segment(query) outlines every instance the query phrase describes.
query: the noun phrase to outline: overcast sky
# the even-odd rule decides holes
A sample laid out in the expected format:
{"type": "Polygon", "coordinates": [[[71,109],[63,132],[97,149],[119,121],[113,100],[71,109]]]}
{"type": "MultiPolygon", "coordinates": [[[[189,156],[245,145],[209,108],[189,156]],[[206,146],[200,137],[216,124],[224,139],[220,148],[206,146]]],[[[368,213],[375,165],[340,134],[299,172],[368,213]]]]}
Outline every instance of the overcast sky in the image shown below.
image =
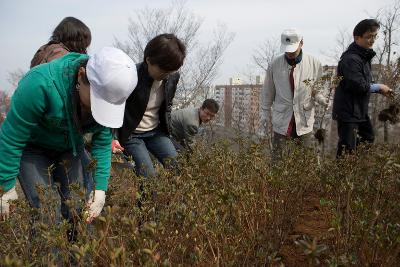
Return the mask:
{"type": "MultiPolygon", "coordinates": [[[[186,8],[205,19],[201,28],[202,41],[206,41],[207,36],[218,23],[223,23],[227,25],[229,31],[235,33],[235,39],[226,52],[216,83],[223,84],[228,82],[229,77],[240,75],[247,72],[254,51],[265,39],[279,38],[281,31],[286,28],[298,28],[304,34],[304,52],[314,55],[321,60],[324,65],[334,63],[324,55],[324,51],[331,50],[335,43],[336,36],[340,29],[347,29],[351,32],[356,23],[383,8],[393,3],[393,0],[284,0],[249,0],[245,1],[231,0],[187,0],[186,8]]],[[[170,5],[170,1],[166,0],[120,0],[107,1],[103,0],[71,0],[67,1],[45,0],[0,0],[0,90],[10,90],[11,86],[8,81],[8,72],[18,69],[28,70],[31,59],[39,47],[47,42],[55,26],[66,16],[73,16],[78,18],[88,25],[92,33],[92,42],[89,53],[93,53],[102,47],[113,44],[115,37],[121,40],[125,40],[130,16],[134,17],[136,11],[145,7],[166,7],[170,5]]]]}

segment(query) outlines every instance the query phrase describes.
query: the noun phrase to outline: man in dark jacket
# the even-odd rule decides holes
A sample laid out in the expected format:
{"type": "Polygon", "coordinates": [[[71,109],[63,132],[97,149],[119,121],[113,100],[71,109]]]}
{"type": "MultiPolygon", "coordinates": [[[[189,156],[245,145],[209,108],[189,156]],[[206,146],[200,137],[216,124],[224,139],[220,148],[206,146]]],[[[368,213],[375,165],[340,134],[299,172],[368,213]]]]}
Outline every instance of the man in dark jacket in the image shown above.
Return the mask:
{"type": "Polygon", "coordinates": [[[114,141],[113,148],[114,152],[118,149],[124,152],[126,157],[130,157],[134,160],[136,174],[146,177],[150,177],[156,174],[151,158],[150,153],[161,162],[164,166],[169,162],[171,163],[177,155],[175,148],[170,138],[171,133],[170,126],[172,104],[180,74],[177,72],[183,64],[186,53],[186,49],[183,43],[173,34],[161,34],[152,39],[146,46],[144,53],[144,61],[137,65],[138,84],[128,99],[126,105],[123,125],[118,131],[118,137],[120,145],[114,141]]]}
{"type": "Polygon", "coordinates": [[[371,93],[379,93],[386,96],[392,95],[393,91],[387,85],[373,83],[371,72],[371,61],[376,53],[371,49],[377,37],[379,28],[379,23],[373,19],[365,19],[358,23],[353,31],[354,41],[342,55],[338,65],[338,74],[342,79],[336,89],[333,105],[333,119],[337,120],[339,140],[338,144],[337,157],[340,157],[343,153],[343,149],[348,152],[353,151],[359,143],[364,142],[372,143],[374,140],[374,133],[368,113],[368,106],[371,93]]]}

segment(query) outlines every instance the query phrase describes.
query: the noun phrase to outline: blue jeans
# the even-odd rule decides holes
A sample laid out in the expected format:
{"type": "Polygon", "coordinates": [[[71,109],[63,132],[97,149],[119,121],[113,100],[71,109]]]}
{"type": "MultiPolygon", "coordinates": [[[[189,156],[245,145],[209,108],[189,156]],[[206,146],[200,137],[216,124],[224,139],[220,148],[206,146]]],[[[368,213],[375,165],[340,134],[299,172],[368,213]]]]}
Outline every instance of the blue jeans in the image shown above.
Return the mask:
{"type": "Polygon", "coordinates": [[[177,157],[177,153],[171,139],[160,130],[157,127],[156,129],[143,133],[131,135],[126,143],[122,144],[124,148],[124,153],[127,157],[131,157],[135,163],[135,171],[138,176],[149,177],[155,176],[156,172],[151,159],[150,152],[160,162],[162,163],[164,167],[175,167],[176,163],[175,158],[177,157]]]}
{"type": "MultiPolygon", "coordinates": [[[[46,188],[50,194],[57,192],[61,200],[61,214],[63,218],[71,222],[73,219],[72,213],[66,204],[67,200],[71,199],[71,195],[70,186],[74,184],[78,184],[80,188],[84,188],[84,178],[82,164],[82,159],[84,151],[83,147],[78,149],[78,156],[73,156],[72,151],[59,152],[31,145],[27,145],[24,150],[21,159],[19,175],[19,181],[26,198],[32,208],[41,209],[41,203],[37,186],[46,188]]],[[[40,213],[38,217],[42,217],[40,213]]]]}

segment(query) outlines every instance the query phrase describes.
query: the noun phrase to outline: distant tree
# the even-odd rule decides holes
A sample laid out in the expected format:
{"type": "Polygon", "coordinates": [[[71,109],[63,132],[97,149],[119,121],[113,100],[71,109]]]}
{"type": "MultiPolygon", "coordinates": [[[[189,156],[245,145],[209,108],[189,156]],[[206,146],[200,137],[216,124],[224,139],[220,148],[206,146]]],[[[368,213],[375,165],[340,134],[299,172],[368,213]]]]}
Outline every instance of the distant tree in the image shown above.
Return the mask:
{"type": "MultiPolygon", "coordinates": [[[[375,62],[378,69],[374,78],[378,82],[385,84],[394,89],[397,87],[400,80],[400,73],[398,61],[399,57],[397,56],[398,42],[398,30],[400,27],[400,1],[396,0],[393,4],[385,8],[379,10],[374,17],[380,22],[380,35],[383,35],[383,38],[378,39],[375,51],[377,52],[377,56],[375,62]]],[[[380,111],[388,105],[392,101],[380,95],[375,95],[372,99],[372,119],[375,125],[377,125],[380,111]]],[[[385,143],[389,141],[389,121],[383,121],[383,137],[385,143]]]]}
{"type": "Polygon", "coordinates": [[[10,99],[6,92],[0,90],[0,125],[4,120],[7,112],[8,112],[10,104],[10,99]]]}
{"type": "MultiPolygon", "coordinates": [[[[275,38],[276,39],[267,39],[255,49],[252,57],[254,63],[258,68],[262,70],[264,76],[269,66],[277,55],[281,54],[280,49],[280,40],[275,38]]],[[[268,137],[270,147],[272,147],[272,125],[271,121],[272,121],[271,113],[269,118],[266,118],[264,114],[260,110],[261,114],[260,115],[261,119],[259,127],[261,128],[255,130],[268,137]]],[[[261,98],[260,101],[261,103],[261,98]]]]}
{"type": "Polygon", "coordinates": [[[11,84],[13,89],[15,89],[17,87],[18,83],[22,77],[23,77],[25,73],[22,69],[19,68],[13,71],[8,72],[8,79],[7,79],[10,84],[11,84]]]}
{"type": "Polygon", "coordinates": [[[269,65],[273,60],[276,56],[280,54],[280,43],[278,39],[267,39],[254,50],[254,53],[252,57],[255,64],[264,71],[266,71],[269,65]]]}
{"type": "Polygon", "coordinates": [[[202,44],[199,39],[203,19],[185,8],[186,1],[172,1],[170,7],[166,8],[145,8],[136,12],[136,16],[130,19],[128,30],[128,39],[123,41],[116,39],[115,45],[125,51],[135,62],[139,62],[143,61],[143,54],[146,44],[157,35],[164,33],[173,33],[179,37],[186,45],[188,54],[184,64],[181,69],[181,78],[177,90],[176,102],[175,105],[180,108],[185,107],[191,104],[202,94],[209,94],[204,92],[204,88],[210,88],[218,73],[224,52],[233,40],[234,34],[228,31],[226,26],[222,25],[217,25],[212,34],[208,34],[208,43],[202,44]]]}
{"type": "Polygon", "coordinates": [[[341,28],[336,35],[335,40],[335,44],[333,48],[329,51],[325,52],[322,52],[324,55],[334,60],[335,64],[337,64],[338,63],[343,52],[347,50],[348,46],[352,43],[354,38],[353,37],[352,32],[345,28],[341,28]]]}

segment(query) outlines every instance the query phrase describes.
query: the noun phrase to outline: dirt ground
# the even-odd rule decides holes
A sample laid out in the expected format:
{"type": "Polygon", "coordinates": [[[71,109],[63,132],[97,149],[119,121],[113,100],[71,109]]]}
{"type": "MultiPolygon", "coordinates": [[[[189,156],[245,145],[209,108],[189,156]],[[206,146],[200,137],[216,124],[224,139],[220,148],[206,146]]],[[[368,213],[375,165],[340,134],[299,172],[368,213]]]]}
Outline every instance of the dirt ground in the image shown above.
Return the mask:
{"type": "MultiPolygon", "coordinates": [[[[287,267],[292,267],[310,266],[309,262],[302,248],[296,245],[294,241],[302,239],[304,235],[308,236],[312,239],[317,237],[318,244],[323,244],[328,245],[331,237],[327,235],[329,227],[330,229],[329,218],[329,214],[326,208],[322,208],[320,204],[320,198],[317,194],[313,194],[305,198],[303,205],[303,210],[296,222],[293,230],[284,243],[280,251],[283,262],[287,267]]],[[[315,266],[312,263],[311,266],[315,266]]],[[[319,260],[323,260],[323,258],[319,260]]]]}

